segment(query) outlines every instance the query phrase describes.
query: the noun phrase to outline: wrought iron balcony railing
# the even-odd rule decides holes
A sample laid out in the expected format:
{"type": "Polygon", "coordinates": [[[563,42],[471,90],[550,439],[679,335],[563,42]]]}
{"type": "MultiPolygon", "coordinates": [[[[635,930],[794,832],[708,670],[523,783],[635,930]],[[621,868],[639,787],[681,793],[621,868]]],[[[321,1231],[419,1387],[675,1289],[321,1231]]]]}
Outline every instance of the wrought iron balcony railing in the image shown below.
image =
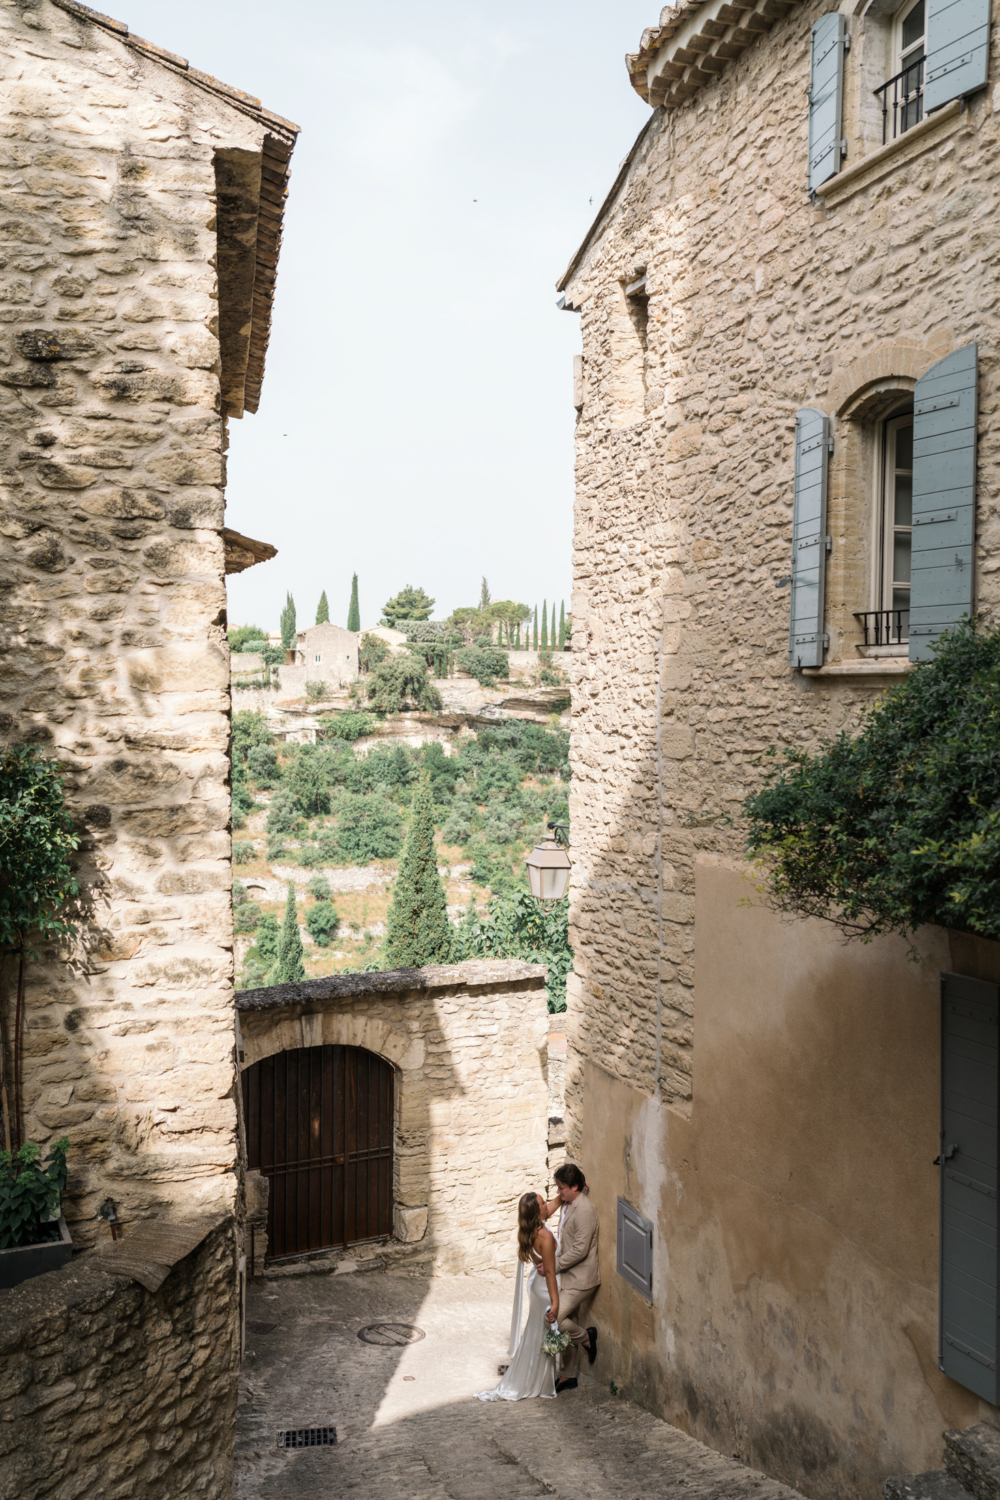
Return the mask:
{"type": "Polygon", "coordinates": [[[909,623],[909,609],[891,609],[875,611],[854,612],[854,618],[859,621],[864,632],[864,646],[880,646],[903,645],[908,641],[909,623]]]}
{"type": "Polygon", "coordinates": [[[881,102],[883,117],[883,145],[900,135],[923,119],[923,89],[925,60],[920,58],[904,68],[874,92],[881,102]],[[889,132],[889,120],[890,112],[892,119],[891,136],[889,132]]]}

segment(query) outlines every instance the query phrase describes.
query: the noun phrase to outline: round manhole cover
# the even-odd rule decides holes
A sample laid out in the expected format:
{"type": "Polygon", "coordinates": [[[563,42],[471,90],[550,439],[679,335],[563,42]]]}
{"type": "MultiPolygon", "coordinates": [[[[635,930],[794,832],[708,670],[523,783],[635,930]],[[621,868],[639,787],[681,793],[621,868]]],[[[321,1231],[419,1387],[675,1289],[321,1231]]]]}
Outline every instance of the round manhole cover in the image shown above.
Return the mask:
{"type": "Polygon", "coordinates": [[[356,1337],[368,1344],[389,1347],[398,1347],[416,1343],[425,1337],[425,1332],[413,1325],[396,1322],[380,1322],[360,1329],[356,1337]]]}

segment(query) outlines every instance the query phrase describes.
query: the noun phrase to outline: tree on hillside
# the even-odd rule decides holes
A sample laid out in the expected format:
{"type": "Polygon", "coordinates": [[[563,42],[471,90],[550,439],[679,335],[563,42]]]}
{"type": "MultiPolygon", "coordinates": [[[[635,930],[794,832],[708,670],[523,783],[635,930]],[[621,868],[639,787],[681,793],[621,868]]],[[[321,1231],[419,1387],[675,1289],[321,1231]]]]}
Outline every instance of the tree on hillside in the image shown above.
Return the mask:
{"type": "Polygon", "coordinates": [[[542,622],[541,629],[541,650],[546,652],[549,648],[549,635],[547,621],[547,601],[543,600],[542,622]]]}
{"type": "Polygon", "coordinates": [[[370,632],[365,632],[362,637],[359,650],[359,667],[361,672],[367,674],[372,672],[384,661],[390,656],[390,649],[387,643],[378,636],[370,632]]]}
{"type": "Polygon", "coordinates": [[[294,884],[289,880],[284,918],[278,939],[276,964],[269,977],[269,984],[294,983],[305,979],[306,975],[303,958],[303,948],[298,923],[294,884]]]}
{"type": "Polygon", "coordinates": [[[426,620],[430,618],[435,601],[427,595],[423,589],[407,585],[383,606],[383,614],[385,622],[390,628],[394,628],[397,620],[426,620]]]}
{"type": "Polygon", "coordinates": [[[558,636],[558,649],[562,652],[566,643],[566,628],[565,601],[562,601],[560,607],[559,633],[558,636]]]}
{"type": "Polygon", "coordinates": [[[358,584],[358,576],[355,572],[353,576],[347,623],[347,630],[355,632],[360,632],[360,614],[358,584]]]}
{"type": "Polygon", "coordinates": [[[424,776],[413,800],[410,824],[388,915],[384,960],[388,968],[420,967],[426,964],[448,963],[452,949],[452,928],[448,919],[445,889],[438,871],[430,779],[424,776]]]}
{"type": "Polygon", "coordinates": [[[407,708],[435,711],[443,706],[440,694],[427,674],[427,665],[423,657],[410,653],[386,660],[376,667],[367,680],[367,694],[374,710],[379,713],[395,713],[407,708]]]}
{"type": "Polygon", "coordinates": [[[484,612],[489,608],[491,601],[491,597],[488,582],[484,575],[481,581],[481,592],[479,606],[479,611],[484,612]]]}
{"type": "Polygon", "coordinates": [[[259,627],[250,625],[229,628],[227,633],[231,652],[238,653],[242,651],[244,645],[251,640],[266,640],[266,631],[259,627]]]}
{"type": "Polygon", "coordinates": [[[330,616],[327,596],[324,589],[321,595],[317,608],[315,624],[329,623],[330,616]]]}
{"type": "Polygon", "coordinates": [[[281,640],[283,648],[287,651],[293,648],[296,642],[296,612],[293,597],[289,591],[286,600],[286,604],[281,613],[280,620],[281,640]]]}
{"type": "Polygon", "coordinates": [[[533,629],[532,649],[537,651],[539,643],[538,632],[538,611],[537,604],[534,608],[533,629]]]}

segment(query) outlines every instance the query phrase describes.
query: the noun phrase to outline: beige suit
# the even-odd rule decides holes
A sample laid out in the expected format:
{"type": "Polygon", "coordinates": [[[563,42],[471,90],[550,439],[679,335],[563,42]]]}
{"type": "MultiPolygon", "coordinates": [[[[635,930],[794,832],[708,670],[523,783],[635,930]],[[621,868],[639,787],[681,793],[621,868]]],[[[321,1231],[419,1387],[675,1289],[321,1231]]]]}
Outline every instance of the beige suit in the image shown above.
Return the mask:
{"type": "Polygon", "coordinates": [[[579,1370],[581,1345],[586,1335],[586,1329],[579,1320],[585,1319],[589,1304],[600,1283],[599,1257],[598,1253],[599,1225],[597,1213],[587,1197],[581,1193],[563,1212],[556,1266],[560,1289],[558,1325],[561,1331],[569,1334],[573,1342],[563,1355],[561,1378],[576,1378],[579,1370]]]}

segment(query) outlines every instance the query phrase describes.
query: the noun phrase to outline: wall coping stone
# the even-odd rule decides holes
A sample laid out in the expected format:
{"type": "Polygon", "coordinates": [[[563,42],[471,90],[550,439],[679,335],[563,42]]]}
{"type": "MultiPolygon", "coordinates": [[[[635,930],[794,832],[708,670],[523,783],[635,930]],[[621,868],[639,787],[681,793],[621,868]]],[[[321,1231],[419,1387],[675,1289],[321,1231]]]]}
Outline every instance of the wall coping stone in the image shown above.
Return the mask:
{"type": "MultiPolygon", "coordinates": [[[[0,1292],[0,1356],[15,1353],[30,1340],[31,1330],[47,1320],[81,1309],[99,1310],[121,1292],[123,1278],[142,1280],[125,1262],[117,1270],[111,1259],[95,1248],[83,1252],[65,1267],[34,1277],[14,1288],[0,1292]]],[[[216,1230],[233,1220],[230,1212],[207,1215],[197,1222],[201,1231],[196,1239],[188,1242],[188,1248],[175,1256],[152,1291],[162,1284],[172,1267],[201,1244],[216,1230]]],[[[165,1238],[175,1231],[192,1229],[196,1220],[182,1222],[148,1221],[165,1238]]],[[[160,1262],[170,1250],[161,1238],[160,1262]]],[[[131,1235],[121,1242],[123,1247],[129,1243],[131,1235]]]]}
{"type": "Polygon", "coordinates": [[[516,985],[520,988],[544,988],[547,981],[547,966],[512,960],[473,960],[454,965],[436,965],[387,971],[335,974],[311,980],[237,992],[236,1007],[239,1012],[261,1011],[289,1006],[320,1003],[383,994],[404,998],[435,990],[464,989],[502,989],[516,985]]]}

